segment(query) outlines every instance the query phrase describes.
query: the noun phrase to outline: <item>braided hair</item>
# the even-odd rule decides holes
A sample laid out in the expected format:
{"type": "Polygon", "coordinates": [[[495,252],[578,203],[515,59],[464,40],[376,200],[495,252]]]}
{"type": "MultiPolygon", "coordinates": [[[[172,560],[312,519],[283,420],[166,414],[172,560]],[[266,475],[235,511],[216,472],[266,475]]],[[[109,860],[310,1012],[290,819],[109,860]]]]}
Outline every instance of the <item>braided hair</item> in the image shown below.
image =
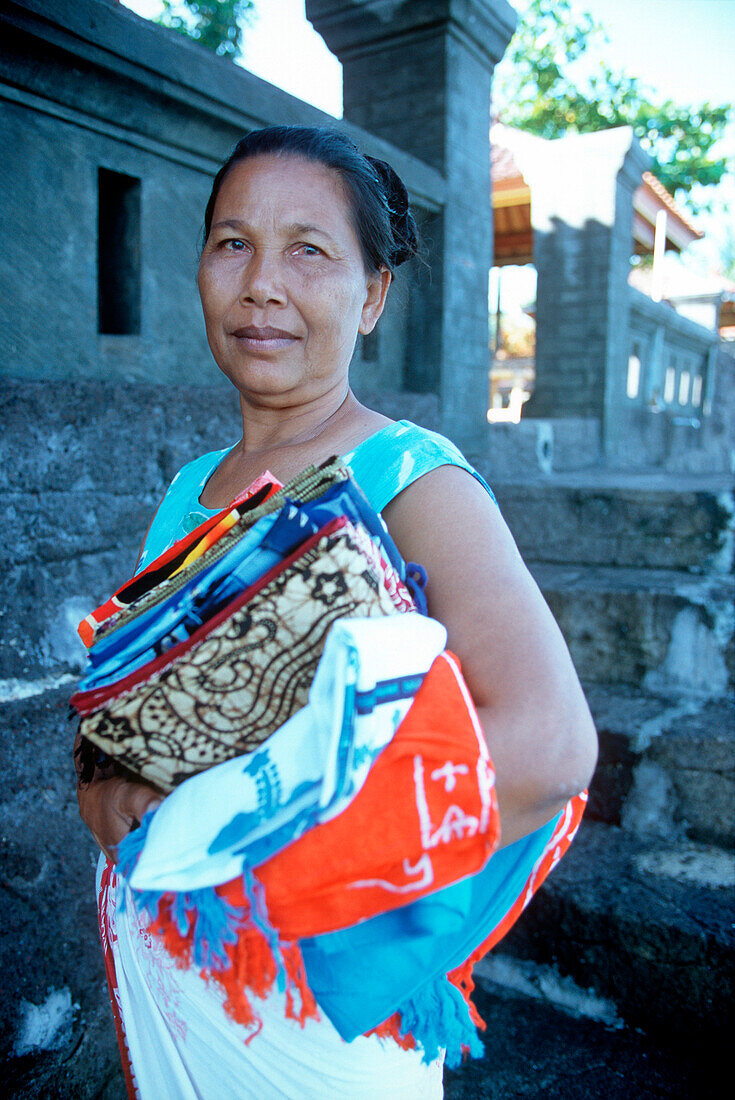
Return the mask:
{"type": "Polygon", "coordinates": [[[419,253],[419,237],[405,185],[391,166],[384,161],[364,155],[348,137],[339,131],[325,128],[273,126],[250,132],[238,142],[216,175],[204,215],[203,242],[209,235],[215,203],[225,176],[235,164],[260,155],[293,155],[318,163],[337,172],[345,187],[366,270],[373,273],[385,267],[391,271],[419,253]]]}

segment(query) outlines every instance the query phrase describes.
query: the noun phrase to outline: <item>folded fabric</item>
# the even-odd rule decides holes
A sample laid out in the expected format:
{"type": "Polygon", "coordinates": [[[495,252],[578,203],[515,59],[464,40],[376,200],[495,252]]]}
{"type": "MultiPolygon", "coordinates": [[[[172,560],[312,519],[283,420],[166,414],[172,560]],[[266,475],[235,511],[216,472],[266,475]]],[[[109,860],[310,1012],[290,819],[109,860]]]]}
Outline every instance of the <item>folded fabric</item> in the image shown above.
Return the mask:
{"type": "Polygon", "coordinates": [[[207,519],[194,530],[178,541],[147,567],[120,588],[103,604],[84,618],[78,627],[79,636],[87,648],[91,647],[100,634],[114,622],[133,603],[147,594],[156,584],[175,575],[183,568],[198,558],[238,521],[246,513],[266,501],[284,486],[267,471],[249,486],[224,509],[207,519]]]}
{"type": "MultiPolygon", "coordinates": [[[[132,891],[138,905],[151,910],[151,927],[175,957],[196,965],[220,984],[227,994],[229,1010],[238,1020],[251,1022],[257,1011],[250,997],[262,995],[279,970],[301,990],[302,1006],[311,1003],[294,943],[327,931],[354,927],[378,914],[405,907],[408,899],[423,898],[482,869],[496,846],[499,832],[492,766],[473,705],[455,657],[445,651],[435,658],[400,725],[381,752],[368,763],[369,771],[343,811],[314,826],[261,865],[213,891],[204,889],[151,895],[132,891]]],[[[119,869],[130,882],[152,884],[155,880],[141,873],[149,844],[154,851],[172,835],[173,818],[157,836],[156,817],[166,812],[164,805],[121,845],[119,869]]],[[[382,633],[388,650],[387,667],[394,665],[412,619],[422,632],[439,626],[414,615],[366,623],[372,644],[382,633]]],[[[467,903],[444,903],[457,931],[464,927],[467,903]]],[[[259,847],[256,833],[240,853],[248,863],[259,847]]],[[[412,933],[423,938],[427,929],[418,921],[412,933]]],[[[405,998],[399,996],[385,1016],[395,1012],[405,998]]],[[[192,789],[217,771],[188,782],[192,789]]],[[[208,810],[196,800],[202,819],[208,810]]],[[[359,1000],[360,983],[352,991],[359,1000]]],[[[357,710],[367,702],[355,699],[357,710]]]]}
{"type": "MultiPolygon", "coordinates": [[[[255,871],[262,885],[270,921],[282,939],[293,940],[347,927],[377,913],[389,911],[479,870],[498,844],[499,830],[493,771],[485,741],[455,657],[446,650],[436,658],[395,736],[374,763],[360,793],[338,817],[311,830],[255,871]]],[[[240,882],[234,882],[223,892],[230,904],[241,904],[240,882]]]]}
{"type": "Polygon", "coordinates": [[[382,558],[368,534],[342,518],[331,522],[189,637],[124,679],[106,687],[73,696],[72,704],[82,716],[81,734],[108,755],[166,792],[191,775],[257,747],[307,701],[308,692],[330,625],[340,617],[394,615],[411,603],[407,589],[385,584],[382,558]]]}
{"type": "Polygon", "coordinates": [[[383,913],[352,927],[300,941],[309,988],[321,1008],[346,1041],[379,1026],[399,1007],[435,995],[435,982],[447,974],[469,996],[471,965],[489,951],[510,929],[551,870],[559,862],[574,838],[586,804],[586,794],[574,797],[561,812],[541,828],[493,854],[483,869],[470,877],[403,908],[383,913]],[[360,997],[353,995],[359,986],[360,997]]]}
{"type": "MultiPolygon", "coordinates": [[[[370,1031],[410,1046],[416,1041],[430,1060],[442,1045],[451,1064],[457,1064],[463,1048],[478,1051],[475,1029],[480,1019],[469,1004],[472,964],[504,935],[572,841],[586,801],[584,794],[570,801],[565,810],[541,829],[493,855],[498,826],[490,763],[456,659],[445,651],[434,662],[396,734],[372,764],[369,775],[346,809],[326,824],[313,827],[255,870],[217,890],[135,897],[151,907],[151,929],[180,962],[195,965],[225,990],[227,1011],[239,1022],[257,1026],[257,997],[266,995],[280,973],[286,985],[288,1012],[301,1020],[322,1010],[347,1042],[370,1031]],[[406,762],[414,763],[409,785],[406,762]],[[492,805],[486,814],[488,788],[492,805]]],[[[378,620],[368,625],[390,633],[400,620],[378,620]]],[[[155,814],[148,825],[148,837],[154,837],[155,814]]],[[[125,873],[129,876],[137,857],[134,852],[125,873]]],[[[135,833],[124,846],[133,851],[135,833]]],[[[149,842],[144,835],[142,860],[149,842]]]]}
{"type": "MultiPolygon", "coordinates": [[[[78,690],[84,692],[113,684],[188,637],[260,577],[292,553],[331,519],[343,516],[351,520],[356,529],[367,531],[381,557],[384,579],[395,595],[401,588],[404,567],[397,550],[353,481],[345,481],[334,486],[316,500],[299,504],[289,501],[276,513],[258,521],[222,555],[181,583],[161,602],[149,608],[94,645],[89,654],[89,669],[78,690]]],[[[410,600],[405,609],[414,609],[410,600]]]]}
{"type": "Polygon", "coordinates": [[[129,882],[134,889],[148,891],[191,891],[228,882],[264,861],[311,828],[342,813],[364,785],[371,766],[405,717],[421,682],[446,643],[446,629],[435,620],[415,615],[399,615],[386,618],[340,620],[332,626],[310,690],[308,704],[278,729],[260,749],[207,770],[179,785],[164,801],[150,822],[144,846],[129,882]]]}
{"type": "Polygon", "coordinates": [[[265,538],[277,519],[274,515],[262,518],[233,546],[232,550],[170,593],[164,601],[149,607],[118,629],[99,640],[90,650],[87,671],[79,686],[79,693],[93,691],[115,683],[188,638],[210,617],[205,610],[211,591],[216,592],[222,579],[233,581],[244,570],[249,570],[248,577],[231,596],[230,600],[283,560],[283,556],[265,546],[265,538]]]}
{"type": "MultiPolygon", "coordinates": [[[[120,610],[94,626],[94,642],[98,641],[125,625],[138,615],[163,601],[180,586],[187,583],[194,574],[207,567],[218,557],[228,553],[232,546],[257,522],[265,516],[278,512],[289,499],[301,502],[316,499],[333,486],[349,479],[350,471],[341,461],[330,459],[321,466],[308,468],[286,485],[272,493],[266,486],[243,504],[229,507],[217,516],[207,520],[165,552],[119,590],[113,598],[124,606],[120,610]],[[221,518],[223,527],[218,538],[184,568],[180,568],[200,539],[221,518]],[[226,517],[236,512],[232,522],[226,517]]],[[[85,633],[85,624],[81,623],[79,633],[85,633]]]]}

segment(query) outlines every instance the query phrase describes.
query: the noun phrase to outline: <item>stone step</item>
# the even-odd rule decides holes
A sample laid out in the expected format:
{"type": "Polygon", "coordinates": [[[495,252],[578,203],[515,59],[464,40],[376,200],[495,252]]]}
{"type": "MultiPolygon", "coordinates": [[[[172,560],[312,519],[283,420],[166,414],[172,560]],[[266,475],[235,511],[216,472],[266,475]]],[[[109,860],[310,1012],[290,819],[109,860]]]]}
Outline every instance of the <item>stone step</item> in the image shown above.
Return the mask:
{"type": "Polygon", "coordinates": [[[523,916],[502,944],[504,952],[543,964],[552,964],[580,985],[613,1002],[625,1022],[652,1034],[690,1043],[731,1041],[733,1018],[733,976],[735,972],[735,855],[718,848],[685,841],[677,844],[637,836],[612,826],[585,821],[567,856],[553,872],[523,916]]]}
{"type": "Polygon", "coordinates": [[[596,481],[556,478],[543,482],[512,483],[504,481],[492,483],[502,512],[526,561],[665,569],[684,571],[727,573],[733,571],[735,543],[735,500],[731,482],[689,478],[686,489],[668,479],[651,477],[616,485],[600,474],[596,481]]]}
{"type": "Polygon", "coordinates": [[[735,677],[735,579],[724,576],[699,577],[689,573],[664,570],[542,564],[531,564],[531,569],[565,637],[581,678],[592,683],[637,685],[657,693],[696,693],[710,697],[726,696],[735,677]]]}
{"type": "Polygon", "coordinates": [[[475,968],[476,988],[473,999],[487,1026],[481,1035],[485,1050],[483,1059],[467,1061],[456,1070],[444,1070],[445,1100],[634,1100],[688,1100],[699,1095],[717,1095],[718,1071],[723,1069],[713,1050],[703,1051],[700,1045],[667,1042],[666,1035],[655,1039],[599,1010],[601,1001],[554,972],[554,968],[493,953],[475,968]]]}
{"type": "Polygon", "coordinates": [[[705,700],[693,698],[674,700],[645,694],[630,688],[585,685],[600,740],[599,761],[590,791],[589,818],[645,835],[684,838],[735,850],[735,702],[731,699],[705,700]]]}

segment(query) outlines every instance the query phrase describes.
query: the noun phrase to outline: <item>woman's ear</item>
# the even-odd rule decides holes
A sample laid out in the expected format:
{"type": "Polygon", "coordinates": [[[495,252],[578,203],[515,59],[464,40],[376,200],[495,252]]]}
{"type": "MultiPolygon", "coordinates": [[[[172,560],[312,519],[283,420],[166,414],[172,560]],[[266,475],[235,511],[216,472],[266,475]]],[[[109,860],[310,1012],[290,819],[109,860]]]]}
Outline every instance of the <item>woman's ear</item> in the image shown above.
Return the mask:
{"type": "Polygon", "coordinates": [[[366,335],[371,332],[383,312],[389,287],[392,280],[392,275],[388,268],[384,267],[377,272],[369,276],[367,283],[367,292],[358,328],[359,334],[366,335]]]}

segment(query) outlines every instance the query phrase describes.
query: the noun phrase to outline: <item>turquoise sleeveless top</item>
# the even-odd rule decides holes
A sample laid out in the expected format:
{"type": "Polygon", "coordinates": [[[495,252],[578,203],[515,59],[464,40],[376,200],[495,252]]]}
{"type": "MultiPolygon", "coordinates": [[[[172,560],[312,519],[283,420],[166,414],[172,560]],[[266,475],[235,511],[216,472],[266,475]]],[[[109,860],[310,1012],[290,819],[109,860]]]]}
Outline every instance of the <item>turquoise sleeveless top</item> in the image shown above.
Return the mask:
{"type": "MultiPolygon", "coordinates": [[[[374,509],[379,513],[400,492],[426,473],[443,465],[459,466],[475,477],[492,497],[492,491],[480,474],[473,468],[455,445],[444,436],[420,427],[405,419],[384,427],[343,456],[359,485],[374,509]]],[[[137,571],[141,570],[170,546],[219,510],[208,509],[200,503],[199,499],[209,478],[231,448],[210,452],[186,464],[174,477],[156,513],[147,536],[137,571]]]]}

